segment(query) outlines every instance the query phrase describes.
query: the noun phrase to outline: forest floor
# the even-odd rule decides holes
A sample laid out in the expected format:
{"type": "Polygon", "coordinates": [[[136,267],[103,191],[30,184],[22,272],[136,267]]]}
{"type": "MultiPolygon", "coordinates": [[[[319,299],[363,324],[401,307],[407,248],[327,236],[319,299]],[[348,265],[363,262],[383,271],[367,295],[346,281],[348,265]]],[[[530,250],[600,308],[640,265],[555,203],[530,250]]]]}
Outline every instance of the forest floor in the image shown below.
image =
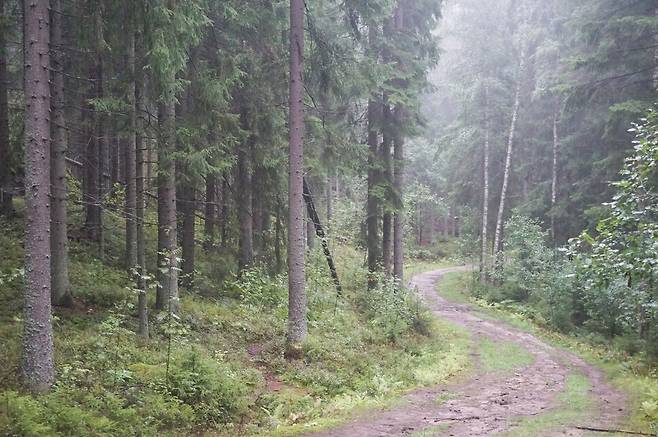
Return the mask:
{"type": "Polygon", "coordinates": [[[446,274],[467,271],[469,267],[450,267],[419,274],[411,280],[411,286],[418,289],[426,304],[436,317],[462,327],[471,335],[473,342],[472,358],[477,368],[470,380],[451,385],[420,389],[407,394],[401,403],[390,409],[366,414],[352,422],[337,428],[312,434],[316,436],[392,436],[407,435],[418,436],[443,435],[466,436],[487,436],[495,434],[510,436],[562,435],[584,435],[587,431],[581,428],[614,429],[627,412],[627,395],[609,384],[603,372],[575,354],[550,344],[536,336],[502,321],[481,314],[471,305],[446,299],[436,293],[436,285],[446,274]]]}

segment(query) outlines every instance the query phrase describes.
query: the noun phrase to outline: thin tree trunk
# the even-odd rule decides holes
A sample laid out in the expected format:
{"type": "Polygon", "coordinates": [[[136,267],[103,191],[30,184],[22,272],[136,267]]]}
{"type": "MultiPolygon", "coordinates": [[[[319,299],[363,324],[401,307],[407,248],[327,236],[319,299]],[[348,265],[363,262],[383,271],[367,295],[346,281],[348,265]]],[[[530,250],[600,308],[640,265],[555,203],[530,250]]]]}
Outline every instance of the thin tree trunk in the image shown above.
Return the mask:
{"type": "Polygon", "coordinates": [[[216,197],[217,180],[216,175],[211,173],[206,176],[205,199],[204,231],[205,237],[204,244],[207,251],[213,246],[215,237],[216,207],[217,200],[216,197]]]}
{"type": "Polygon", "coordinates": [[[482,241],[480,265],[480,281],[485,283],[488,267],[488,233],[488,220],[489,198],[489,143],[490,139],[489,124],[489,94],[488,85],[485,85],[484,120],[484,126],[485,138],[483,152],[483,193],[482,216],[482,241]]]}
{"type": "MultiPolygon", "coordinates": [[[[258,258],[262,255],[265,248],[264,233],[265,216],[266,216],[264,203],[265,187],[265,179],[264,168],[254,165],[251,184],[252,214],[252,225],[253,243],[254,257],[258,258]]],[[[252,146],[251,161],[255,165],[258,161],[252,146]]]]}
{"type": "Polygon", "coordinates": [[[153,166],[154,160],[157,160],[157,154],[153,149],[150,141],[145,142],[146,154],[146,174],[145,185],[147,190],[151,190],[153,179],[153,166]]]}
{"type": "MultiPolygon", "coordinates": [[[[158,174],[158,245],[159,271],[158,292],[156,296],[156,309],[171,309],[172,313],[178,311],[178,259],[180,255],[177,244],[177,216],[175,163],[173,157],[176,148],[175,113],[175,104],[173,100],[160,104],[159,116],[160,128],[162,137],[160,143],[162,147],[159,151],[158,158],[159,169],[158,174]]],[[[171,81],[176,79],[172,76],[171,81]]]]}
{"type": "Polygon", "coordinates": [[[195,225],[196,201],[195,188],[186,180],[183,189],[183,204],[181,209],[183,213],[182,234],[182,265],[181,269],[183,277],[182,283],[188,290],[193,286],[195,265],[195,247],[196,229],[195,225]]]}
{"type": "Polygon", "coordinates": [[[229,200],[229,189],[227,179],[227,175],[225,172],[222,177],[221,192],[221,199],[222,197],[221,207],[220,222],[219,220],[220,229],[221,247],[224,248],[227,246],[228,240],[229,200]]]}
{"type": "Polygon", "coordinates": [[[307,248],[309,251],[313,251],[315,247],[315,230],[314,225],[310,217],[306,216],[306,240],[307,248]]]}
{"type": "MultiPolygon", "coordinates": [[[[127,59],[127,71],[130,78],[128,84],[128,88],[127,92],[129,108],[128,121],[128,137],[125,150],[125,160],[126,195],[125,202],[126,230],[125,238],[126,248],[126,267],[130,271],[136,267],[138,263],[137,259],[136,222],[136,183],[137,161],[136,141],[137,129],[136,87],[135,48],[135,35],[132,31],[128,44],[127,59]]],[[[128,7],[127,11],[130,13],[133,8],[128,7]]]]}
{"type": "Polygon", "coordinates": [[[274,248],[275,262],[275,270],[278,274],[282,269],[282,264],[281,250],[283,235],[282,217],[283,213],[282,214],[283,207],[281,199],[277,195],[276,202],[275,234],[274,248]]]}
{"type": "Polygon", "coordinates": [[[331,226],[333,219],[333,198],[334,194],[333,189],[333,175],[328,175],[326,181],[326,206],[327,210],[326,213],[327,217],[326,228],[327,234],[331,234],[331,226]]]}
{"type": "MultiPolygon", "coordinates": [[[[253,259],[253,231],[252,208],[252,178],[249,159],[250,151],[250,138],[238,147],[237,166],[237,177],[239,186],[239,190],[235,191],[240,227],[239,250],[239,271],[247,269],[252,265],[253,259]]],[[[249,132],[250,128],[246,113],[241,110],[241,128],[249,132]]]]}
{"type": "MultiPolygon", "coordinates": [[[[653,72],[653,86],[654,90],[658,90],[658,32],[655,32],[654,37],[654,42],[655,46],[654,51],[654,60],[655,66],[653,72]]],[[[658,4],[654,8],[654,17],[658,20],[658,4]]]]}
{"type": "Polygon", "coordinates": [[[525,67],[525,51],[522,50],[520,57],[517,82],[516,86],[515,97],[510,128],[509,133],[502,187],[501,191],[500,202],[498,210],[494,240],[494,255],[497,255],[502,249],[502,232],[506,199],[511,169],[513,151],[514,139],[520,103],[522,85],[525,67]]]}
{"type": "Polygon", "coordinates": [[[64,83],[62,55],[62,17],[61,0],[54,0],[52,4],[54,11],[51,11],[51,68],[52,72],[51,85],[51,133],[52,137],[51,151],[51,250],[54,254],[51,258],[51,271],[52,285],[51,298],[54,305],[70,307],[73,303],[69,285],[68,268],[67,214],[66,205],[67,190],[66,181],[66,153],[67,147],[66,126],[64,112],[64,83]]]}
{"type": "MultiPolygon", "coordinates": [[[[146,255],[144,228],[145,196],[145,169],[144,165],[145,151],[145,143],[143,135],[143,123],[140,115],[144,109],[144,78],[139,69],[135,69],[135,107],[137,115],[136,119],[135,142],[136,153],[135,188],[136,241],[137,279],[136,283],[138,292],[138,318],[139,322],[138,335],[143,338],[149,338],[148,302],[146,276],[146,255]]],[[[136,31],[134,37],[135,50],[139,59],[143,59],[142,35],[136,31]]]]}
{"type": "Polygon", "coordinates": [[[8,109],[8,93],[7,56],[6,39],[7,31],[6,27],[9,22],[5,9],[5,0],[0,0],[0,107],[0,214],[8,216],[13,215],[12,192],[13,194],[12,180],[10,172],[10,153],[9,132],[8,109]]]}
{"type": "MultiPolygon", "coordinates": [[[[104,159],[103,161],[105,136],[104,125],[104,116],[91,105],[89,109],[94,111],[93,121],[94,125],[92,138],[87,147],[87,163],[86,182],[87,190],[85,226],[87,237],[90,241],[97,242],[99,246],[99,256],[103,256],[102,213],[103,179],[104,159]]],[[[95,12],[96,61],[93,66],[94,88],[94,98],[99,99],[103,98],[103,70],[102,47],[103,42],[102,27],[102,11],[100,5],[95,12]]]]}
{"type": "MultiPolygon", "coordinates": [[[[403,198],[404,172],[404,140],[401,133],[394,135],[394,171],[393,188],[398,198],[398,204],[394,214],[393,227],[393,268],[394,276],[400,284],[404,279],[404,215],[405,215],[403,198]]],[[[402,117],[403,109],[397,108],[395,118],[399,121],[402,117]]]]}
{"type": "Polygon", "coordinates": [[[392,120],[391,109],[385,92],[383,96],[384,101],[383,110],[383,137],[381,150],[382,160],[384,168],[384,174],[386,195],[386,199],[384,203],[382,225],[382,246],[383,264],[384,272],[388,275],[392,274],[393,264],[393,214],[392,216],[393,199],[391,195],[393,183],[393,172],[391,156],[391,148],[392,140],[390,130],[392,120]]]}
{"type": "Polygon", "coordinates": [[[33,392],[46,392],[54,382],[53,334],[51,313],[50,222],[50,137],[49,38],[49,14],[50,2],[46,0],[33,0],[25,7],[25,102],[26,106],[25,121],[25,170],[26,234],[25,238],[26,276],[21,372],[26,388],[33,392]]]}
{"type": "Polygon", "coordinates": [[[368,162],[367,191],[367,215],[366,219],[367,235],[367,259],[369,275],[368,280],[368,288],[371,289],[375,287],[377,282],[374,277],[374,273],[378,270],[378,265],[380,258],[380,254],[378,228],[378,219],[379,205],[377,189],[379,180],[377,167],[378,163],[378,135],[376,129],[377,103],[371,99],[368,103],[367,116],[368,114],[368,136],[367,140],[369,148],[368,162]]]}
{"type": "Polygon", "coordinates": [[[286,355],[290,358],[298,358],[302,356],[302,346],[307,336],[307,299],[305,289],[305,276],[303,226],[304,211],[303,190],[304,110],[303,103],[304,93],[303,70],[304,36],[304,0],[290,0],[290,29],[289,122],[289,188],[288,253],[288,276],[289,288],[287,348],[286,355]]]}
{"type": "Polygon", "coordinates": [[[551,237],[555,245],[556,243],[556,234],[555,209],[557,200],[558,178],[558,164],[559,142],[560,142],[559,135],[559,98],[556,96],[553,121],[553,151],[552,174],[551,201],[551,237]]]}

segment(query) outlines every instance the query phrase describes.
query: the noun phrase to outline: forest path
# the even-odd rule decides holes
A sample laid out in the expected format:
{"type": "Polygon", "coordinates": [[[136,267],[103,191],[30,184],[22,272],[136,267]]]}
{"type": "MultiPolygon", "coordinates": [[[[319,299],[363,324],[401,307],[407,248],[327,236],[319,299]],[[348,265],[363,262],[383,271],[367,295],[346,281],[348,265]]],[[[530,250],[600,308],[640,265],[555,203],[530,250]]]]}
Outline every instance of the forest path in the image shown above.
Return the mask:
{"type": "MultiPolygon", "coordinates": [[[[626,401],[625,396],[608,385],[602,372],[575,355],[547,344],[533,335],[515,328],[502,321],[479,317],[471,306],[452,303],[439,296],[435,289],[437,282],[447,273],[466,271],[471,267],[452,267],[419,274],[410,281],[411,287],[417,287],[425,303],[435,316],[466,328],[472,334],[474,342],[485,341],[494,345],[492,354],[504,356],[504,350],[508,344],[530,355],[530,363],[517,368],[493,371],[480,365],[474,376],[466,383],[416,390],[404,396],[402,405],[383,411],[372,411],[343,426],[309,435],[316,436],[337,436],[361,437],[413,435],[420,436],[486,436],[508,432],[512,435],[583,435],[580,430],[568,425],[577,421],[579,426],[610,428],[624,415],[626,401]],[[579,394],[570,392],[568,387],[576,376],[584,382],[581,386],[584,408],[571,404],[579,394]]],[[[475,361],[482,351],[476,350],[475,361]]]]}

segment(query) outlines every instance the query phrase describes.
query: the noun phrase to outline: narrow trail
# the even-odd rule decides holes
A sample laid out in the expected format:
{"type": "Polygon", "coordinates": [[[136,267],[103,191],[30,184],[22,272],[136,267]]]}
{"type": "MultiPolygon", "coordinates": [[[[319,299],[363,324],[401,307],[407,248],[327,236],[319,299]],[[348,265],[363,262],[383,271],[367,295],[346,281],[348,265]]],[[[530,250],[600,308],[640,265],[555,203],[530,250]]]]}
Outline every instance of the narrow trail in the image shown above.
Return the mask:
{"type": "MultiPolygon", "coordinates": [[[[405,395],[403,405],[387,410],[370,412],[352,422],[333,429],[311,434],[318,437],[343,436],[358,437],[411,435],[424,431],[424,435],[459,436],[488,436],[512,430],[517,419],[541,416],[559,407],[558,395],[564,388],[567,377],[575,372],[584,375],[589,381],[591,388],[589,393],[593,403],[591,410],[579,425],[602,428],[612,428],[625,413],[626,397],[608,385],[601,371],[589,365],[576,355],[551,346],[532,335],[514,328],[503,322],[480,318],[475,314],[470,306],[450,303],[435,292],[436,283],[447,273],[466,271],[470,267],[456,267],[442,269],[417,275],[410,281],[410,285],[417,288],[425,303],[436,317],[462,326],[471,332],[475,340],[484,338],[499,342],[512,342],[527,350],[534,358],[533,364],[510,372],[486,372],[479,368],[470,381],[459,385],[450,385],[417,390],[405,395]],[[438,404],[437,396],[450,392],[452,399],[438,404]]],[[[575,427],[545,432],[548,436],[560,435],[577,436],[583,433],[575,427]]]]}

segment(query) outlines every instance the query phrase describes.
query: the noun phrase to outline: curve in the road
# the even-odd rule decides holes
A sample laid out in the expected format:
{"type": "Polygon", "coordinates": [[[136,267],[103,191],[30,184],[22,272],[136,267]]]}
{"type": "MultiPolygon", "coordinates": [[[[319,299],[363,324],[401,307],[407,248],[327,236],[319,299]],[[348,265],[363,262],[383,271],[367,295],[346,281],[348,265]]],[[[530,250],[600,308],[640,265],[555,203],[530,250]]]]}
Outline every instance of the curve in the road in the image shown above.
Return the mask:
{"type": "MultiPolygon", "coordinates": [[[[364,437],[409,435],[422,431],[435,429],[437,435],[472,436],[488,436],[510,430],[519,419],[542,415],[557,407],[556,397],[563,389],[568,375],[575,371],[587,376],[592,387],[590,395],[595,402],[592,413],[584,425],[602,428],[613,426],[624,413],[625,398],[623,394],[611,388],[600,371],[575,355],[549,345],[531,334],[514,328],[503,322],[479,318],[469,306],[451,303],[439,296],[435,290],[436,283],[447,273],[470,270],[470,267],[453,267],[419,274],[410,281],[410,285],[416,288],[430,310],[437,317],[465,327],[477,338],[486,338],[493,341],[512,342],[526,349],[534,358],[533,364],[511,373],[479,371],[469,382],[458,386],[421,389],[406,395],[404,405],[384,411],[372,412],[340,427],[310,435],[329,437],[364,437]],[[440,405],[436,402],[437,395],[445,393],[446,388],[456,396],[440,405]]],[[[580,435],[579,430],[571,428],[547,433],[551,435],[580,435]]]]}

